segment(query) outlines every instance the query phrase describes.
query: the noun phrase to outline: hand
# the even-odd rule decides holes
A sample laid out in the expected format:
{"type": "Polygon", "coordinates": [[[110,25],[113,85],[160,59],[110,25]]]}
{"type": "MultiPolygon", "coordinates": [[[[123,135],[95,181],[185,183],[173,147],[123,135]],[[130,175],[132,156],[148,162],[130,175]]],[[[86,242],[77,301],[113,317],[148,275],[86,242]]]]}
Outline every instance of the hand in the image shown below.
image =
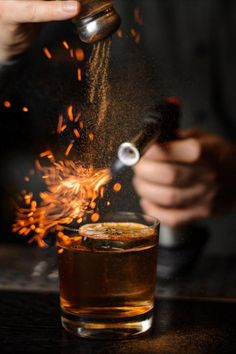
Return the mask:
{"type": "Polygon", "coordinates": [[[79,13],[79,4],[78,0],[71,1],[63,0],[51,1],[39,0],[0,0],[0,63],[7,63],[16,56],[22,53],[30,46],[41,27],[41,23],[50,21],[65,20],[74,17],[79,13]]]}
{"type": "Polygon", "coordinates": [[[210,135],[198,130],[194,130],[181,133],[180,140],[171,142],[163,145],[152,145],[145,155],[134,169],[135,174],[133,182],[135,188],[141,199],[140,203],[145,212],[158,218],[162,223],[172,227],[177,227],[194,220],[207,218],[231,209],[236,203],[236,145],[227,141],[220,137],[214,135],[210,135]]]}

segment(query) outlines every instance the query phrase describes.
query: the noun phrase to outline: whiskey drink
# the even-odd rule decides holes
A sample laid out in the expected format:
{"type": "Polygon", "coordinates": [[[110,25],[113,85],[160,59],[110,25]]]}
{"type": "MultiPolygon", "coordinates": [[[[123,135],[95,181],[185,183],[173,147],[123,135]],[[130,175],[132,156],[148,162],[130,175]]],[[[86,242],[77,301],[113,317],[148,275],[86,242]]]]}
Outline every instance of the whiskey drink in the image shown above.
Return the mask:
{"type": "Polygon", "coordinates": [[[151,322],[156,280],[157,248],[158,240],[156,228],[136,222],[104,222],[100,223],[83,225],[75,234],[71,233],[69,242],[66,247],[60,239],[59,244],[61,251],[59,255],[60,295],[62,314],[62,323],[65,328],[79,335],[100,337],[112,332],[112,335],[120,336],[140,333],[147,322],[151,322]]]}

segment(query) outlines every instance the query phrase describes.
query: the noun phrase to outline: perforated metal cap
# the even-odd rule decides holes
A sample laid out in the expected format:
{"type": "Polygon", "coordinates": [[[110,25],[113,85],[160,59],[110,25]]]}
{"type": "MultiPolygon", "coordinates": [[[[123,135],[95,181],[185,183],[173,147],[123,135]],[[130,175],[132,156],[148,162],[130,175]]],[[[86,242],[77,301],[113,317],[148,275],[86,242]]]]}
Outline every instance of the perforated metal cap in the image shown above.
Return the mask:
{"type": "Polygon", "coordinates": [[[112,5],[111,7],[105,9],[91,16],[84,17],[74,20],[78,34],[81,40],[86,43],[93,43],[104,39],[108,37],[118,30],[121,23],[121,19],[119,15],[112,5]]]}

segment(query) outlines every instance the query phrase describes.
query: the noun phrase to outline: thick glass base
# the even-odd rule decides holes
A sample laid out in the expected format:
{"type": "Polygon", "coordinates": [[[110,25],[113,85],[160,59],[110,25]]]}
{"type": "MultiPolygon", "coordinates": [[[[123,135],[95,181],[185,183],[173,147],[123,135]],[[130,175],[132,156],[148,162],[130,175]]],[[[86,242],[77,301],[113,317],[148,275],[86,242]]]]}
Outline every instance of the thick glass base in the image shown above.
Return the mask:
{"type": "Polygon", "coordinates": [[[128,337],[136,336],[145,333],[150,330],[152,325],[153,319],[153,315],[152,311],[139,316],[124,318],[115,318],[111,319],[103,318],[93,318],[89,316],[81,316],[63,313],[61,317],[62,327],[63,325],[64,329],[78,336],[89,339],[124,339],[128,337]]]}

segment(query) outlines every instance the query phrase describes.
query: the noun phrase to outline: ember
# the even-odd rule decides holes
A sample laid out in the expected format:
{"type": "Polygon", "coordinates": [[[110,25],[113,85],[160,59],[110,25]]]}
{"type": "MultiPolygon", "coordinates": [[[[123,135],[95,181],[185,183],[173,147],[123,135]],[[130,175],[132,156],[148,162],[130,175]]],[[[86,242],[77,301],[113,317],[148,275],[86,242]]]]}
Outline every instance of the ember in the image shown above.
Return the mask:
{"type": "Polygon", "coordinates": [[[48,48],[44,48],[43,50],[46,57],[50,60],[52,59],[52,54],[50,52],[48,48]]]}

